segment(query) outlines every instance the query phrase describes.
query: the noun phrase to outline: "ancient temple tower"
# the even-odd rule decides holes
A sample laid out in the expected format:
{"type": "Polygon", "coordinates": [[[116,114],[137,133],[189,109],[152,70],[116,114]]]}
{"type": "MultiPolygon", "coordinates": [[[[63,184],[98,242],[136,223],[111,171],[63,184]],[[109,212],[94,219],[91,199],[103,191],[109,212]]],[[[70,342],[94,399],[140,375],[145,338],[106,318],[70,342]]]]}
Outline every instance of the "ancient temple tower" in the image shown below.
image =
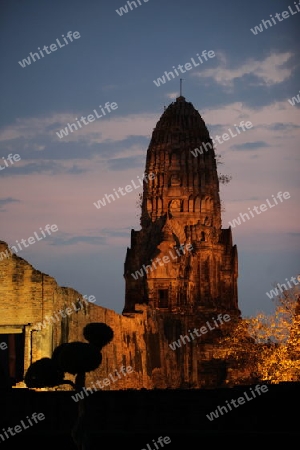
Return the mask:
{"type": "Polygon", "coordinates": [[[227,311],[234,315],[238,314],[237,286],[238,268],[236,247],[232,242],[231,229],[222,229],[219,190],[219,182],[212,140],[201,116],[191,103],[186,101],[183,95],[179,97],[167,107],[155,127],[147,153],[143,190],[141,220],[141,230],[131,232],[131,248],[128,248],[124,267],[124,274],[126,286],[124,314],[131,314],[138,310],[138,304],[146,304],[153,308],[170,313],[191,314],[215,311],[227,311]],[[202,148],[204,153],[196,157],[190,152],[196,148],[202,148]]]}

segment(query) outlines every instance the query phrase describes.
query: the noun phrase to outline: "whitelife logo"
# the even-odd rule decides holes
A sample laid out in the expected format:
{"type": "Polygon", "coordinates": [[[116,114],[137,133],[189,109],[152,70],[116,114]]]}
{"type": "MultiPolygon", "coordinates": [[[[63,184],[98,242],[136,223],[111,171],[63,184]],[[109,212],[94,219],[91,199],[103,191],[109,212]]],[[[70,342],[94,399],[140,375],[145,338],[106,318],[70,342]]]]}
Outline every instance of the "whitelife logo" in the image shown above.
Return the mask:
{"type": "Polygon", "coordinates": [[[38,423],[38,421],[41,421],[45,419],[45,415],[42,413],[38,413],[34,412],[31,416],[31,418],[30,419],[27,415],[26,420],[27,418],[27,425],[24,420],[21,420],[21,425],[16,425],[13,427],[8,427],[6,431],[3,427],[3,431],[4,432],[0,433],[0,437],[2,441],[3,442],[11,436],[15,436],[17,432],[18,433],[29,428],[28,424],[31,426],[38,423]],[[33,419],[34,423],[32,421],[33,419]]]}
{"type": "MultiPolygon", "coordinates": [[[[30,52],[29,56],[21,61],[17,62],[21,65],[22,69],[26,67],[26,63],[29,66],[31,63],[31,58],[34,63],[36,60],[35,58],[41,59],[38,53],[34,53],[30,52]]],[[[43,49],[41,50],[39,46],[38,48],[39,52],[42,57],[44,58],[45,56],[42,50],[44,50],[46,54],[51,54],[51,52],[55,52],[58,49],[56,44],[52,44],[49,46],[44,45],[43,49]],[[48,47],[50,47],[50,51],[48,51],[48,47]]],[[[72,42],[73,42],[73,37],[74,39],[78,39],[81,37],[79,31],[74,31],[76,32],[69,31],[67,34],[67,38],[72,42]]],[[[56,41],[60,48],[64,47],[64,46],[69,44],[68,40],[66,39],[64,35],[62,35],[65,44],[61,44],[61,42],[57,38],[56,41]]]]}
{"type": "Polygon", "coordinates": [[[298,105],[300,102],[300,89],[299,91],[299,95],[298,93],[296,97],[292,97],[292,99],[288,99],[288,102],[293,106],[295,106],[297,102],[298,105]]]}
{"type": "Polygon", "coordinates": [[[238,397],[238,399],[232,399],[230,402],[226,401],[226,406],[218,406],[216,410],[211,412],[211,413],[206,415],[207,418],[211,421],[219,417],[219,412],[222,416],[225,413],[227,413],[233,409],[231,406],[232,405],[236,408],[237,408],[241,405],[245,404],[245,400],[250,401],[256,398],[257,393],[259,397],[262,393],[264,393],[268,392],[268,386],[266,385],[256,385],[255,389],[256,393],[256,395],[252,388],[250,388],[250,391],[252,395],[252,397],[248,398],[247,392],[244,392],[244,397],[238,397]]]}
{"type": "Polygon", "coordinates": [[[51,225],[51,227],[48,223],[43,230],[40,226],[40,232],[41,230],[42,237],[37,234],[37,232],[33,232],[34,236],[27,238],[28,245],[27,246],[26,239],[21,239],[20,243],[17,239],[15,244],[19,247],[17,249],[17,247],[13,245],[9,247],[10,248],[5,251],[7,252],[0,252],[0,261],[4,259],[5,258],[9,258],[12,254],[12,252],[18,253],[20,251],[18,250],[23,250],[22,245],[26,248],[38,241],[42,240],[42,239],[47,237],[48,236],[44,233],[47,231],[48,235],[51,235],[51,232],[55,232],[59,230],[56,224],[51,225]]]}
{"type": "MultiPolygon", "coordinates": [[[[98,391],[98,390],[94,383],[92,381],[92,387],[83,388],[82,390],[74,395],[71,396],[74,401],[77,402],[84,399],[85,397],[98,391]]],[[[108,377],[103,379],[102,382],[99,380],[95,381],[95,382],[100,389],[103,389],[111,384],[109,377],[114,383],[117,381],[122,378],[120,373],[115,368],[114,372],[117,376],[117,378],[113,377],[112,373],[109,374],[108,377]]],[[[134,372],[133,368],[130,366],[125,367],[123,364],[119,370],[125,378],[127,374],[134,372]]]]}
{"type": "MultiPolygon", "coordinates": [[[[228,223],[233,229],[237,225],[241,225],[241,218],[244,223],[246,221],[245,216],[247,217],[247,220],[250,220],[248,213],[239,213],[240,217],[233,219],[233,222],[229,221],[228,223]]],[[[266,212],[268,208],[267,205],[263,203],[259,207],[260,211],[259,211],[257,206],[253,206],[253,210],[252,212],[250,208],[248,208],[250,214],[252,218],[255,217],[253,213],[254,210],[257,215],[258,215],[262,212],[266,212]]],[[[280,201],[282,203],[284,198],[289,200],[290,196],[289,192],[284,192],[283,194],[280,190],[280,192],[278,192],[276,196],[280,201]]],[[[276,199],[274,195],[272,195],[274,202],[274,204],[270,203],[269,199],[265,199],[270,209],[274,207],[279,204],[276,199]]]]}
{"type": "MultiPolygon", "coordinates": [[[[260,33],[264,31],[264,28],[267,29],[272,26],[277,24],[278,23],[275,19],[271,13],[270,15],[270,19],[271,17],[272,22],[269,20],[262,20],[261,24],[250,29],[253,34],[256,35],[260,32],[260,33]],[[273,21],[273,25],[272,24],[273,21]]],[[[290,15],[294,15],[300,12],[300,1],[298,4],[294,2],[296,9],[296,11],[292,10],[291,6],[288,6],[289,11],[283,11],[282,13],[277,13],[275,15],[276,19],[280,22],[290,17],[290,15]],[[281,19],[280,14],[283,15],[281,19]]]]}
{"type": "MultiPolygon", "coordinates": [[[[215,57],[215,55],[214,51],[209,51],[203,50],[201,56],[197,52],[198,61],[199,59],[200,63],[195,63],[197,62],[192,57],[191,60],[192,64],[188,62],[183,65],[178,65],[177,68],[174,65],[173,68],[176,75],[176,76],[180,76],[180,72],[179,74],[178,71],[179,69],[181,73],[186,73],[186,71],[190,70],[194,67],[200,66],[200,64],[204,64],[202,58],[204,58],[206,62],[207,60],[207,54],[209,58],[211,58],[215,57]],[[184,66],[185,70],[183,68],[184,66]]],[[[174,73],[171,70],[170,72],[165,71],[163,76],[152,81],[158,87],[162,84],[166,84],[166,77],[169,82],[171,80],[170,76],[171,74],[173,80],[175,77],[174,73]]]]}
{"type": "MultiPolygon", "coordinates": [[[[114,10],[119,14],[117,15],[121,16],[125,13],[129,13],[127,5],[131,8],[129,9],[132,10],[133,10],[132,4],[134,4],[135,8],[139,7],[135,1],[127,1],[127,4],[122,7],[119,8],[121,9],[114,10]]],[[[137,0],[138,4],[141,6],[142,4],[140,0],[137,0]]],[[[146,4],[149,0],[143,0],[146,4]]]]}
{"type": "Polygon", "coordinates": [[[165,436],[165,437],[160,436],[159,439],[158,437],[156,442],[153,438],[152,442],[154,443],[155,448],[153,449],[148,443],[146,444],[147,448],[148,449],[144,448],[140,450],[160,450],[158,449],[164,447],[164,444],[168,444],[171,443],[171,440],[169,436],[165,436]],[[159,448],[157,444],[160,444],[160,446],[159,448]]]}
{"type": "MultiPolygon", "coordinates": [[[[225,322],[229,322],[231,318],[228,314],[221,315],[223,314],[219,314],[216,320],[213,316],[212,320],[214,321],[215,327],[212,327],[208,320],[206,323],[207,327],[203,325],[200,329],[194,328],[193,331],[189,330],[188,331],[190,335],[190,336],[194,341],[195,337],[193,333],[198,337],[202,336],[201,335],[202,334],[206,334],[209,330],[213,330],[217,328],[225,322]],[[218,319],[219,323],[215,321],[218,319]],[[200,330],[200,334],[199,333],[200,330]]],[[[182,346],[182,344],[186,344],[185,340],[186,338],[189,343],[191,341],[188,335],[180,335],[180,338],[172,343],[169,344],[169,346],[173,351],[182,346]]]]}
{"type": "Polygon", "coordinates": [[[246,131],[244,128],[249,129],[253,127],[253,124],[249,121],[248,120],[245,124],[242,120],[239,125],[234,124],[236,130],[238,134],[234,134],[230,128],[227,131],[231,134],[225,133],[224,132],[222,136],[216,135],[214,140],[213,138],[212,140],[213,146],[210,142],[202,143],[202,145],[198,148],[193,149],[195,150],[190,150],[194,157],[196,157],[203,154],[203,148],[201,147],[205,147],[204,148],[207,153],[208,149],[208,147],[211,151],[214,147],[212,146],[217,147],[215,140],[217,140],[218,144],[222,144],[230,139],[230,135],[232,138],[241,134],[239,127],[244,131],[246,131]],[[221,139],[222,137],[223,141],[221,139]]]}
{"type": "Polygon", "coordinates": [[[0,343],[0,348],[1,350],[5,350],[8,349],[8,346],[6,342],[4,341],[0,343]]]}
{"type": "MultiPolygon", "coordinates": [[[[284,284],[277,283],[276,287],[268,292],[266,292],[266,295],[270,298],[268,299],[273,299],[273,297],[278,297],[280,293],[283,293],[285,289],[286,290],[290,289],[299,284],[296,280],[296,278],[292,276],[289,281],[286,277],[287,284],[282,283],[284,284]],[[290,281],[293,281],[294,285],[293,287],[290,283],[290,281]],[[287,288],[287,286],[288,284],[289,288],[287,288]],[[284,289],[281,288],[284,287],[284,289]]],[[[300,277],[299,274],[297,278],[299,282],[300,281],[300,277]]]]}
{"type": "Polygon", "coordinates": [[[147,184],[149,180],[153,180],[155,178],[155,174],[154,173],[150,173],[148,174],[144,174],[142,179],[138,176],[137,176],[139,184],[141,185],[136,185],[132,179],[131,181],[132,185],[126,185],[125,188],[120,187],[116,190],[117,189],[113,188],[114,194],[105,194],[105,197],[104,197],[96,202],[93,203],[96,208],[99,209],[102,207],[106,206],[106,202],[111,203],[111,198],[113,202],[114,201],[116,200],[114,196],[114,195],[119,199],[120,197],[117,191],[121,193],[122,196],[125,196],[127,192],[128,193],[132,192],[132,186],[136,189],[141,188],[139,187],[143,186],[143,182],[144,180],[147,184]],[[122,191],[125,190],[125,192],[122,191]]]}
{"type": "Polygon", "coordinates": [[[51,316],[46,315],[44,320],[41,322],[37,323],[36,328],[39,332],[40,331],[48,326],[61,320],[61,318],[65,318],[70,315],[74,313],[72,312],[77,312],[82,310],[90,303],[94,303],[96,300],[95,296],[92,295],[87,298],[87,295],[84,295],[82,299],[84,303],[83,304],[79,298],[78,297],[77,301],[64,309],[58,311],[51,316]],[[58,316],[59,313],[61,317],[58,316]],[[71,307],[72,305],[73,309],[71,307]]]}
{"type": "MultiPolygon", "coordinates": [[[[28,244],[27,246],[26,241],[26,239],[21,239],[21,243],[17,240],[16,239],[16,244],[17,244],[20,250],[22,250],[22,248],[21,244],[25,247],[27,248],[28,247],[36,242],[36,240],[39,241],[48,236],[44,233],[47,231],[48,235],[51,235],[51,232],[57,232],[58,228],[56,224],[51,225],[47,224],[44,230],[40,227],[40,232],[41,230],[42,237],[41,237],[36,233],[38,232],[34,232],[34,237],[31,237],[27,238],[28,244]]],[[[17,250],[16,246],[11,246],[10,249],[11,249],[15,252],[18,253],[18,248],[17,250]]]]}
{"type": "MultiPolygon", "coordinates": [[[[153,269],[157,269],[157,267],[151,258],[152,265],[143,265],[141,269],[136,271],[135,274],[131,273],[131,276],[136,280],[137,280],[139,276],[142,277],[144,276],[143,270],[147,276],[148,270],[153,271],[153,269]]],[[[172,258],[174,261],[179,256],[185,255],[185,248],[184,250],[185,245],[183,244],[176,248],[175,250],[178,256],[174,256],[171,250],[170,249],[169,254],[172,258]],[[180,252],[181,250],[182,254],[180,252]]],[[[156,258],[155,261],[159,266],[163,266],[171,261],[169,257],[169,256],[166,255],[161,258],[156,258]],[[160,262],[162,259],[163,263],[160,262]]],[[[187,243],[186,248],[187,251],[192,251],[193,249],[192,245],[187,243]]]]}
{"type": "Polygon", "coordinates": [[[0,261],[1,261],[6,258],[9,258],[12,254],[10,250],[11,249],[7,249],[5,252],[0,252],[0,261]]]}
{"type": "Polygon", "coordinates": [[[4,170],[7,167],[9,167],[15,163],[13,162],[17,162],[21,160],[21,158],[19,154],[15,154],[13,155],[10,153],[6,158],[2,157],[2,158],[4,161],[4,166],[3,168],[0,164],[0,171],[4,170]],[[9,166],[8,162],[9,160],[10,164],[9,166]]]}
{"type": "MultiPolygon", "coordinates": [[[[100,118],[102,118],[102,114],[99,115],[95,108],[94,111],[93,109],[94,114],[96,115],[90,114],[86,117],[82,116],[81,117],[80,119],[76,118],[75,119],[77,122],[77,126],[76,123],[69,123],[68,122],[67,127],[56,132],[57,136],[61,139],[65,136],[69,136],[69,131],[72,133],[78,130],[78,128],[82,128],[81,122],[85,125],[87,125],[95,121],[95,116],[99,119],[100,118]]],[[[114,110],[118,108],[118,106],[116,102],[106,102],[104,106],[104,107],[110,114],[111,110],[114,110]]],[[[99,106],[104,116],[106,115],[106,114],[104,110],[100,104],[99,106]]]]}

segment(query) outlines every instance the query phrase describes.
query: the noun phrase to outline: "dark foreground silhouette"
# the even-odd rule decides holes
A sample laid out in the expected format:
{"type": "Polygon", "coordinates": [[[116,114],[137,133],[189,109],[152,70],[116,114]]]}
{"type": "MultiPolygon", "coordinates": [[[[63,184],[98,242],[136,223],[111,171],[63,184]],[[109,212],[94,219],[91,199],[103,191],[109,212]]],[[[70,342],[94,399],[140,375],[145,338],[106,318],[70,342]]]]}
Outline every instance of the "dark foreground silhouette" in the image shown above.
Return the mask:
{"type": "MultiPolygon", "coordinates": [[[[201,448],[213,448],[217,444],[241,450],[246,443],[255,448],[287,445],[300,439],[299,419],[297,411],[300,398],[300,383],[283,383],[276,385],[268,385],[268,392],[210,421],[206,416],[228,401],[244,396],[244,392],[248,393],[250,386],[241,386],[233,388],[193,390],[143,390],[99,391],[85,398],[86,413],[81,422],[82,450],[120,449],[141,450],[158,450],[153,444],[161,437],[170,437],[171,441],[163,450],[189,450],[201,448]]],[[[2,443],[1,448],[13,449],[22,448],[27,444],[33,450],[44,448],[59,450],[76,450],[80,448],[71,436],[78,417],[78,404],[72,399],[73,391],[39,392],[28,389],[10,389],[5,396],[5,419],[1,427],[12,427],[34,412],[43,412],[46,419],[2,443]]],[[[250,387],[254,390],[256,385],[250,387]]]]}
{"type": "MultiPolygon", "coordinates": [[[[112,341],[114,334],[112,328],[104,323],[88,323],[83,330],[83,337],[89,342],[76,342],[64,343],[60,345],[54,350],[51,358],[43,358],[31,364],[25,375],[24,380],[28,388],[38,388],[53,387],[65,384],[69,384],[73,387],[75,392],[79,392],[85,385],[86,373],[93,371],[99,367],[102,361],[102,348],[112,341]],[[75,382],[65,378],[67,373],[75,375],[75,382]]],[[[86,431],[89,412],[89,403],[84,399],[79,399],[78,404],[78,415],[71,431],[72,437],[78,449],[83,450],[90,450],[89,435],[86,431]]]]}

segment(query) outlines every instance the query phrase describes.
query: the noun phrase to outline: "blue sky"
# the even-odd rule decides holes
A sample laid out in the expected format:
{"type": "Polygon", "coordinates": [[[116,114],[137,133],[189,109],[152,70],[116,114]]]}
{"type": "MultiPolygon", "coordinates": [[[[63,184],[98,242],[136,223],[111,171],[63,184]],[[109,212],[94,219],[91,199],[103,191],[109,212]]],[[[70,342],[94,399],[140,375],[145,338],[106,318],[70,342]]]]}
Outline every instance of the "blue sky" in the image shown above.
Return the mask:
{"type": "Polygon", "coordinates": [[[153,129],[167,105],[174,101],[179,91],[179,76],[159,87],[152,83],[166,71],[189,62],[204,50],[215,52],[215,57],[183,74],[183,94],[201,114],[212,136],[224,133],[242,120],[253,123],[251,129],[217,146],[222,162],[218,171],[232,176],[231,183],[221,187],[220,193],[225,209],[222,216],[223,229],[236,217],[282,192],[290,192],[290,198],[233,229],[233,239],[238,248],[239,262],[239,305],[244,317],[260,311],[272,312],[273,302],[265,295],[274,285],[299,274],[299,164],[300,104],[287,102],[299,93],[299,44],[300,16],[293,1],[203,2],[196,0],[149,0],[121,16],[115,11],[126,4],[124,0],[98,1],[30,1],[2,0],[0,42],[2,56],[0,121],[0,161],[10,153],[20,155],[21,160],[0,170],[0,238],[11,246],[49,224],[56,224],[59,231],[17,253],[35,267],[55,278],[60,285],[72,287],[83,294],[95,295],[98,304],[121,313],[123,308],[125,288],[123,273],[126,250],[130,243],[130,229],[139,229],[138,189],[100,209],[95,208],[94,202],[143,174],[147,149],[153,129]],[[117,102],[117,109],[61,139],[55,133],[79,117],[91,114],[107,102],[117,102]],[[69,31],[78,31],[81,37],[22,68],[18,62],[44,47],[63,40],[69,31]],[[279,12],[289,11],[289,5],[294,13],[255,35],[250,29],[279,12]]]}

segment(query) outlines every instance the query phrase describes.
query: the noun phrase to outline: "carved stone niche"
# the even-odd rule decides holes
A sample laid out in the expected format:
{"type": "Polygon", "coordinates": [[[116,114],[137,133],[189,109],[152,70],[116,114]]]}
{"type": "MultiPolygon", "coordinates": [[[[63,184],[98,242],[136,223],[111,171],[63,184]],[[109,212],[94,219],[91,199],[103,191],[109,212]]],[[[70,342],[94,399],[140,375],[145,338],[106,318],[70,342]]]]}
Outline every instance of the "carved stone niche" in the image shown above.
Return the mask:
{"type": "Polygon", "coordinates": [[[203,225],[207,226],[211,226],[212,224],[211,217],[206,216],[204,220],[204,221],[203,225]]]}
{"type": "Polygon", "coordinates": [[[169,205],[169,211],[172,213],[176,212],[180,212],[181,210],[181,200],[179,199],[175,199],[171,201],[169,205]]]}
{"type": "Polygon", "coordinates": [[[170,180],[170,185],[171,187],[176,186],[180,186],[181,184],[181,179],[179,174],[177,173],[175,173],[171,175],[170,180]]]}
{"type": "Polygon", "coordinates": [[[170,156],[170,160],[171,168],[177,170],[181,169],[180,168],[180,159],[179,155],[175,152],[173,151],[170,156]]]}

